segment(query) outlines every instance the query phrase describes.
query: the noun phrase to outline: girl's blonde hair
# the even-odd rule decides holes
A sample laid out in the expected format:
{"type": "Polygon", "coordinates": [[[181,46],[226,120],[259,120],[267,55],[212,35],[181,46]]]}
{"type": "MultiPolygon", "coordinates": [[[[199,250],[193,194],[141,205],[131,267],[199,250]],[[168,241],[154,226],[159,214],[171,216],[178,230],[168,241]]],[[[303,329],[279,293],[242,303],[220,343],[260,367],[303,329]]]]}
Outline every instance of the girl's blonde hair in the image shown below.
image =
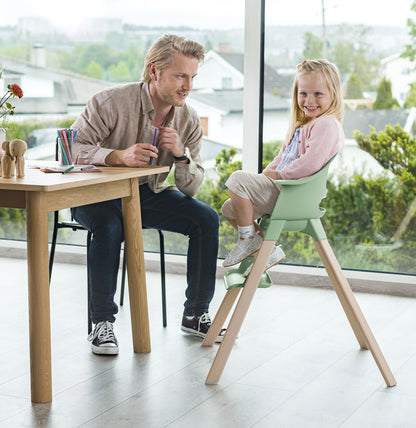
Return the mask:
{"type": "Polygon", "coordinates": [[[306,60],[297,65],[297,69],[292,90],[292,104],[290,114],[289,127],[285,143],[288,144],[297,128],[313,121],[299,108],[297,99],[298,93],[298,81],[300,76],[317,73],[321,73],[327,84],[332,100],[329,109],[321,115],[334,115],[342,124],[344,109],[344,105],[342,93],[340,75],[337,66],[324,59],[317,59],[315,60],[306,60]]]}
{"type": "Polygon", "coordinates": [[[204,60],[204,47],[195,41],[184,39],[186,38],[174,35],[165,35],[157,40],[151,47],[147,53],[145,59],[144,68],[142,78],[143,81],[149,83],[151,79],[149,72],[149,68],[150,64],[154,64],[158,70],[162,70],[171,64],[172,58],[174,54],[181,54],[185,56],[198,59],[199,64],[204,60]]]}

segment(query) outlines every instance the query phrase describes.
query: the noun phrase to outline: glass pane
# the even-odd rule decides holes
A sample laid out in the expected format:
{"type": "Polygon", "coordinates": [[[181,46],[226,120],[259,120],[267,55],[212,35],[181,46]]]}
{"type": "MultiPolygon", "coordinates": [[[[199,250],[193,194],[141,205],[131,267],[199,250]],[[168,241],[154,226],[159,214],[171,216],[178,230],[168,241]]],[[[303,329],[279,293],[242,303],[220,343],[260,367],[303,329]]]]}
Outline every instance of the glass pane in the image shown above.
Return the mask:
{"type": "MultiPolygon", "coordinates": [[[[413,109],[416,78],[414,57],[415,39],[409,36],[411,28],[407,24],[407,18],[416,19],[415,13],[411,12],[412,0],[399,0],[393,5],[377,1],[345,1],[334,0],[286,2],[266,0],[265,64],[265,100],[270,97],[288,102],[296,65],[306,59],[326,58],[338,66],[342,79],[345,104],[344,128],[345,144],[331,167],[327,198],[321,204],[328,210],[323,220],[330,242],[343,268],[414,274],[416,251],[416,170],[414,163],[416,148],[413,109]]],[[[266,106],[264,116],[264,164],[269,163],[284,140],[289,114],[288,109],[273,111],[266,106]]],[[[311,239],[284,234],[282,240],[288,263],[314,265],[321,264],[311,239]]]]}
{"type": "MultiPolygon", "coordinates": [[[[157,38],[167,33],[174,33],[200,42],[206,48],[206,59],[194,82],[194,89],[187,102],[199,113],[204,132],[201,155],[207,177],[197,197],[219,210],[222,204],[214,201],[210,191],[219,178],[215,170],[216,155],[223,149],[227,150],[234,145],[241,154],[243,89],[244,0],[213,0],[208,3],[204,0],[195,0],[191,6],[188,0],[169,1],[162,0],[154,4],[121,0],[116,4],[102,0],[87,3],[76,0],[64,12],[61,5],[41,0],[37,2],[21,1],[18,8],[13,4],[2,4],[2,14],[8,17],[7,27],[0,27],[0,63],[4,70],[0,85],[3,94],[9,84],[18,83],[24,91],[24,98],[15,101],[16,113],[8,122],[7,139],[22,138],[28,142],[27,159],[55,159],[56,130],[70,127],[74,120],[82,111],[88,99],[97,91],[116,84],[140,80],[145,52],[157,38]]],[[[20,210],[0,209],[0,239],[25,239],[25,212],[20,210]]],[[[168,232],[165,237],[167,252],[186,254],[189,238],[168,232]]],[[[85,245],[86,232],[63,229],[58,232],[58,243],[85,245]]],[[[144,236],[146,251],[158,251],[157,232],[146,230],[144,236]]],[[[59,213],[61,219],[70,220],[70,210],[65,210],[59,213]]],[[[53,214],[50,218],[50,239],[52,235],[53,214]]],[[[235,239],[233,230],[227,230],[230,235],[235,239]]]]}

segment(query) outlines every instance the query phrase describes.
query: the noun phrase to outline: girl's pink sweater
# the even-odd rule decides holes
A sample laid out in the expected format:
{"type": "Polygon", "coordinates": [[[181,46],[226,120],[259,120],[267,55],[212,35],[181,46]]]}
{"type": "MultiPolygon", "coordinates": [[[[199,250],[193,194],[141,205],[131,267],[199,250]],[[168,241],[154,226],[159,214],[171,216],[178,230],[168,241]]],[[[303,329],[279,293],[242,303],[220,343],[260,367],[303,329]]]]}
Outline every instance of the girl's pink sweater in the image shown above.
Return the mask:
{"type": "MultiPolygon", "coordinates": [[[[283,179],[297,179],[310,176],[319,171],[342,147],[343,135],[342,127],[339,121],[333,116],[322,116],[314,120],[310,126],[301,127],[298,145],[298,158],[280,172],[283,179]]],[[[285,149],[288,145],[284,145],[272,162],[264,170],[274,170],[279,165],[285,149]]]]}

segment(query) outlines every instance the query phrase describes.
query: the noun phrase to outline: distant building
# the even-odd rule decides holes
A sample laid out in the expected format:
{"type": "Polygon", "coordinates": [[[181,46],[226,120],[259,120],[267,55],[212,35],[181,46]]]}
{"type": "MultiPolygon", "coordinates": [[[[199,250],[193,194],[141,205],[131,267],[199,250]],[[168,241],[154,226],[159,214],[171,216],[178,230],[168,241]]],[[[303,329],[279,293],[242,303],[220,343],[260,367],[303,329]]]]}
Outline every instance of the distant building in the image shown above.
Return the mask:
{"type": "Polygon", "coordinates": [[[397,110],[346,110],[343,125],[344,133],[347,139],[352,139],[353,137],[354,131],[358,130],[365,135],[367,135],[371,132],[370,125],[378,132],[383,131],[387,125],[392,125],[393,127],[398,124],[407,132],[413,136],[415,133],[415,109],[399,109],[397,110]]]}
{"type": "MultiPolygon", "coordinates": [[[[242,148],[243,134],[242,136],[244,72],[243,74],[244,56],[240,53],[231,53],[225,48],[226,52],[209,51],[206,55],[204,62],[201,66],[194,83],[194,88],[188,99],[189,104],[195,108],[200,116],[204,131],[204,135],[210,139],[238,148],[242,148]]],[[[266,65],[265,69],[264,118],[263,133],[265,142],[280,140],[284,138],[288,124],[289,96],[292,78],[280,75],[273,69],[266,65]]]]}
{"type": "MultiPolygon", "coordinates": [[[[204,135],[210,139],[231,146],[238,148],[242,148],[243,136],[243,89],[229,90],[199,90],[192,91],[188,98],[188,102],[199,114],[204,131],[204,135]]],[[[287,130],[289,111],[289,100],[280,98],[266,93],[264,97],[264,107],[263,140],[267,142],[283,139],[287,130]]]]}
{"type": "Polygon", "coordinates": [[[18,18],[17,31],[22,35],[29,39],[33,36],[44,35],[50,35],[55,33],[56,29],[51,21],[44,17],[36,16],[30,17],[22,17],[18,18]]]}
{"type": "MultiPolygon", "coordinates": [[[[25,37],[30,41],[34,37],[45,35],[70,35],[72,41],[81,42],[105,42],[106,36],[110,33],[123,33],[123,23],[121,19],[117,18],[92,18],[83,20],[79,24],[70,26],[68,22],[60,20],[52,22],[46,18],[37,16],[31,17],[22,17],[18,19],[16,30],[18,34],[25,37]]],[[[64,13],[62,18],[65,19],[64,13]]]]}
{"type": "Polygon", "coordinates": [[[403,58],[398,54],[396,54],[381,60],[382,72],[382,76],[384,76],[392,83],[392,94],[393,98],[396,98],[400,105],[403,106],[408,94],[410,88],[410,84],[416,83],[416,72],[415,70],[416,64],[411,62],[408,58],[403,58]]]}
{"type": "Polygon", "coordinates": [[[80,23],[72,34],[72,39],[76,41],[95,42],[105,42],[108,34],[115,33],[119,34],[123,33],[123,23],[121,19],[115,18],[94,18],[92,19],[87,19],[80,23]]]}
{"type": "Polygon", "coordinates": [[[45,66],[46,59],[45,50],[41,46],[37,45],[32,49],[31,62],[0,56],[0,63],[3,69],[3,78],[0,82],[0,90],[4,93],[7,89],[7,85],[17,83],[22,89],[25,96],[21,99],[13,99],[16,109],[14,120],[24,120],[32,117],[38,120],[79,115],[83,110],[88,99],[95,93],[114,84],[109,82],[90,78],[73,73],[49,68],[45,66]]]}
{"type": "MultiPolygon", "coordinates": [[[[244,56],[242,53],[222,52],[218,52],[211,50],[206,54],[205,59],[199,70],[194,86],[195,89],[203,89],[208,88],[216,90],[224,90],[243,89],[244,85],[244,56]]],[[[284,98],[289,97],[292,81],[292,77],[280,74],[271,67],[265,64],[264,82],[265,92],[284,98]]]]}

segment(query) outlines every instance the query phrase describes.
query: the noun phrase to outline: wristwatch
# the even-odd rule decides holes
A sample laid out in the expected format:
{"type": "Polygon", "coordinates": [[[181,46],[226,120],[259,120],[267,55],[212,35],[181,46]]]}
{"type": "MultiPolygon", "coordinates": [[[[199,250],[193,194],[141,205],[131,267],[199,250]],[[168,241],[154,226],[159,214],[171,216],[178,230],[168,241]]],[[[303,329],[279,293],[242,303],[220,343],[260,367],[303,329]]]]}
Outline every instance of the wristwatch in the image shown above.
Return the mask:
{"type": "Polygon", "coordinates": [[[189,159],[189,150],[186,146],[185,151],[183,156],[176,157],[178,156],[173,156],[174,161],[177,162],[187,160],[189,159]]]}

